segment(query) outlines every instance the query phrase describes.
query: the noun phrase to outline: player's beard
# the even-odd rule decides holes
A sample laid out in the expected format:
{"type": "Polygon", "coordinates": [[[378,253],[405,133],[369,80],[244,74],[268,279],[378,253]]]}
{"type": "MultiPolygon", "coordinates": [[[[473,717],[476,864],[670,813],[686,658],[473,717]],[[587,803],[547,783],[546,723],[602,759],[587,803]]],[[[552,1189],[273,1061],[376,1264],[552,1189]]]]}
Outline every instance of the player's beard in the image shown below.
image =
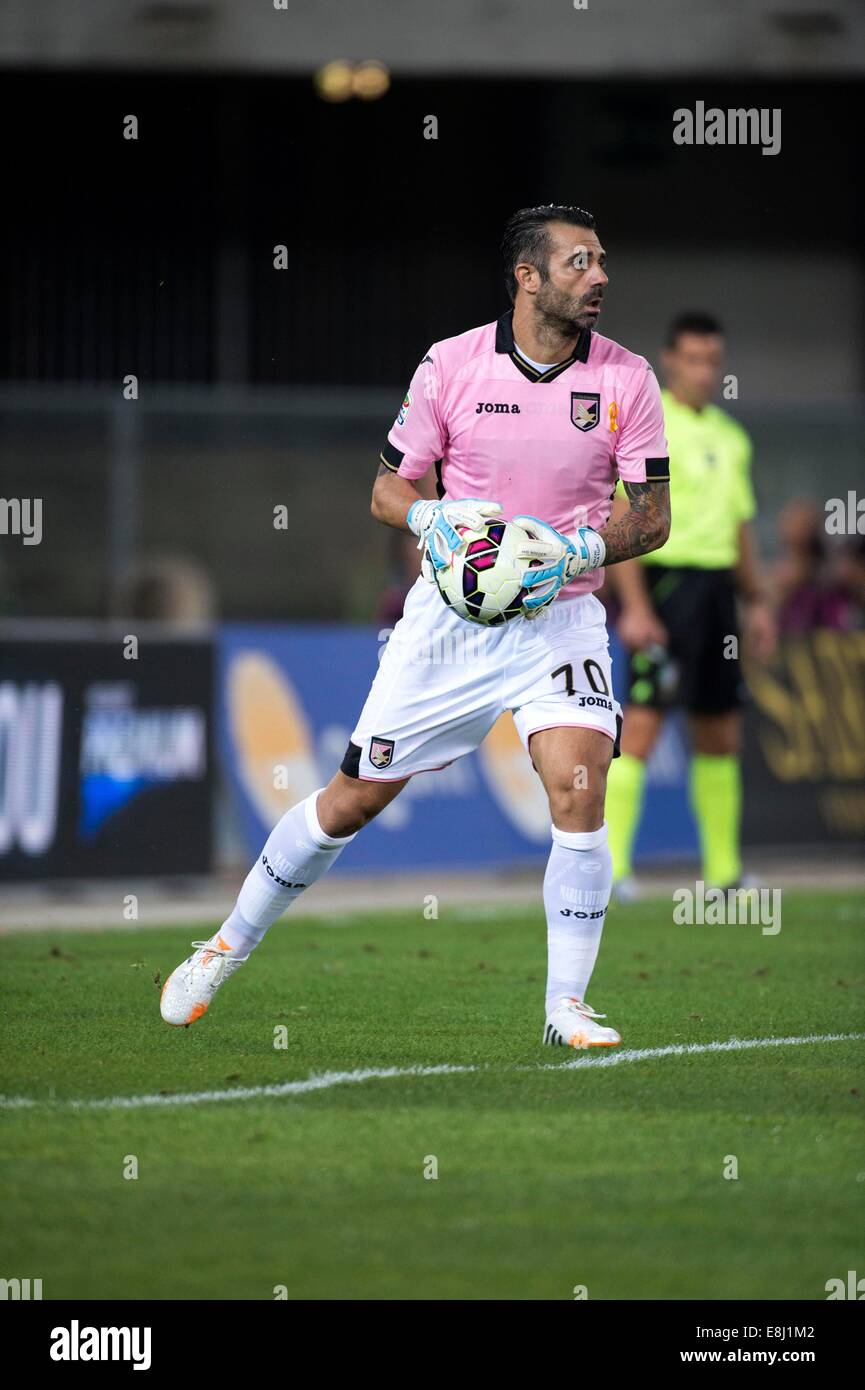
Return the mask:
{"type": "MultiPolygon", "coordinates": [[[[585,328],[593,327],[597,321],[597,315],[589,313],[582,307],[586,301],[582,297],[575,301],[573,297],[556,288],[549,279],[542,283],[535,297],[535,314],[542,337],[544,328],[549,335],[566,339],[576,337],[585,328]]],[[[595,291],[585,298],[602,299],[602,293],[595,291]]]]}

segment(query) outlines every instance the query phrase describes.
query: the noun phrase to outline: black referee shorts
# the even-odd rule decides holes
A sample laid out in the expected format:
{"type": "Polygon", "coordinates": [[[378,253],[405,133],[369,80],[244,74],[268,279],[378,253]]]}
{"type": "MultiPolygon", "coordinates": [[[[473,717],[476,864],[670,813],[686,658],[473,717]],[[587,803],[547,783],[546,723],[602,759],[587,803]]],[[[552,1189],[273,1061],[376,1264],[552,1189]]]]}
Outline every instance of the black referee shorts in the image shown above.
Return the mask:
{"type": "Polygon", "coordinates": [[[652,606],[669,633],[669,662],[659,663],[649,653],[630,653],[626,703],[659,709],[679,706],[691,713],[720,714],[739,708],[746,699],[738,652],[738,632],[733,572],[726,570],[646,565],[643,570],[652,606]]]}

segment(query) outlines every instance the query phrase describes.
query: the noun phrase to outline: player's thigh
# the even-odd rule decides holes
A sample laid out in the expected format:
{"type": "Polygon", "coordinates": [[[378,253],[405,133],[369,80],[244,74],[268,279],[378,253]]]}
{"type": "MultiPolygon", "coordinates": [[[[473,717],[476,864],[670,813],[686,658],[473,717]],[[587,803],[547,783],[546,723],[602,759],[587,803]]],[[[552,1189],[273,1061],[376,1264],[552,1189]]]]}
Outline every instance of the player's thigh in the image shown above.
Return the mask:
{"type": "Polygon", "coordinates": [[[692,736],[697,751],[735,752],[738,747],[740,724],[739,713],[745,702],[746,694],[738,653],[738,634],[734,584],[731,575],[725,571],[709,571],[703,577],[706,595],[700,630],[702,639],[694,679],[686,706],[690,717],[692,736]]]}
{"type": "Polygon", "coordinates": [[[644,761],[649,758],[662,728],[664,716],[660,709],[643,706],[625,706],[620,743],[621,752],[644,761]]]}
{"type": "Polygon", "coordinates": [[[546,616],[524,624],[523,635],[510,660],[504,687],[506,707],[513,711],[516,728],[526,748],[531,737],[543,729],[570,726],[598,731],[615,744],[621,724],[621,709],[613,693],[612,670],[603,606],[590,594],[554,605],[546,616]]]}
{"type": "Polygon", "coordinates": [[[628,718],[635,707],[662,714],[674,705],[692,708],[698,687],[705,628],[714,618],[714,603],[706,582],[706,574],[693,568],[646,565],[644,569],[649,598],[653,608],[668,633],[667,660],[658,661],[654,653],[646,651],[631,651],[628,658],[626,702],[628,718]]]}
{"type": "Polygon", "coordinates": [[[694,713],[689,716],[689,726],[693,751],[698,753],[715,756],[739,755],[741,743],[742,715],[737,709],[720,713],[694,713]]]}
{"type": "Polygon", "coordinates": [[[602,824],[607,771],[621,727],[621,709],[614,696],[604,609],[592,594],[554,604],[546,618],[529,625],[509,671],[507,704],[513,711],[516,728],[547,790],[554,825],[565,830],[593,830],[602,824]]]}
{"type": "Polygon", "coordinates": [[[337,771],[319,796],[316,808],[319,823],[326,834],[336,837],[341,837],[355,833],[382,811],[402,790],[408,779],[376,782],[348,777],[341,771],[337,771]]]}
{"type": "Polygon", "coordinates": [[[553,824],[564,831],[591,831],[599,828],[603,821],[607,776],[614,749],[613,739],[596,729],[571,725],[564,725],[538,730],[529,737],[529,751],[548,796],[553,824]]]}
{"type": "Polygon", "coordinates": [[[477,748],[501,711],[501,670],[512,638],[507,628],[488,628],[465,622],[444,605],[435,587],[420,579],[410,593],[405,610],[383,652],[378,671],[353,730],[341,770],[349,779],[385,783],[400,782],[417,773],[440,769],[477,748]]]}

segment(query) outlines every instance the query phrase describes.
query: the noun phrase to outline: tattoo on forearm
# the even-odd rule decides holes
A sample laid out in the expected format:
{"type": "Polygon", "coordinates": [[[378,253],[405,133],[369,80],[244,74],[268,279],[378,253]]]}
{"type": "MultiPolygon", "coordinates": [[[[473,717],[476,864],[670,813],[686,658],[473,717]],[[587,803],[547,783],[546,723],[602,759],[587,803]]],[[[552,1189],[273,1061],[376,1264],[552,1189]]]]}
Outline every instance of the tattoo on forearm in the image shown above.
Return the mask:
{"type": "Polygon", "coordinates": [[[669,534],[670,526],[670,508],[669,485],[667,481],[625,482],[624,486],[630,505],[629,510],[616,521],[612,522],[601,532],[606,546],[605,565],[614,564],[649,552],[664,544],[669,534]]]}

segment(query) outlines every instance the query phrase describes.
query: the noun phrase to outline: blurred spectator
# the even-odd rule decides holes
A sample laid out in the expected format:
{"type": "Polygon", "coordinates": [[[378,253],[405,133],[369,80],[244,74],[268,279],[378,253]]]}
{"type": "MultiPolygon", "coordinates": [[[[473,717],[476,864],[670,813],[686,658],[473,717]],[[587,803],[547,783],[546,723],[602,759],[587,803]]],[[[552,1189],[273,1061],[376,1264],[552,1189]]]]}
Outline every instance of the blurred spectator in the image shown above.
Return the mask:
{"type": "MultiPolygon", "coordinates": [[[[389,577],[387,586],[381,594],[376,612],[376,620],[384,626],[393,626],[402,615],[405,600],[409,591],[420,575],[421,555],[416,537],[412,533],[391,531],[390,536],[389,577]]],[[[413,480],[419,495],[429,501],[437,496],[435,469],[431,469],[421,479],[413,480]]]]}
{"type": "Polygon", "coordinates": [[[788,635],[800,635],[818,628],[842,629],[862,625],[863,563],[861,545],[858,538],[829,559],[823,514],[813,502],[795,498],[782,509],[779,519],[780,548],[770,576],[780,633],[788,635]]]}
{"type": "Polygon", "coordinates": [[[829,593],[836,619],[831,625],[846,630],[865,628],[865,536],[855,536],[846,540],[832,558],[831,567],[832,580],[829,593]]]}
{"type": "Polygon", "coordinates": [[[417,547],[417,538],[411,533],[393,531],[391,535],[390,574],[389,583],[380,596],[375,619],[383,626],[392,627],[402,615],[405,599],[409,590],[419,576],[421,555],[417,547]]]}
{"type": "Polygon", "coordinates": [[[195,628],[212,621],[215,615],[215,601],[212,583],[205,571],[194,562],[171,556],[154,556],[141,561],[124,576],[112,601],[112,615],[116,617],[158,621],[180,628],[195,628]]]}

